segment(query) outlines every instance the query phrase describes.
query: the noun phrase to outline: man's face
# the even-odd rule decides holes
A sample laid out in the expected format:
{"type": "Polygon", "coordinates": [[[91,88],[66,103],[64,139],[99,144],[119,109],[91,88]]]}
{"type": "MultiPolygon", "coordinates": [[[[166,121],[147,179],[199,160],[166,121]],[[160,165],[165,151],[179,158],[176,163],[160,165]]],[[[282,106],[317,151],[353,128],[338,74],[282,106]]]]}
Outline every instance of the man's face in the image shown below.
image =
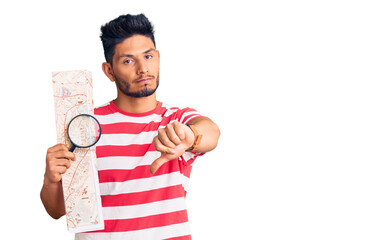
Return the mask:
{"type": "Polygon", "coordinates": [[[150,38],[140,35],[135,35],[116,45],[115,52],[112,63],[112,67],[114,79],[119,90],[125,95],[133,97],[144,97],[152,95],[156,90],[159,84],[159,76],[160,56],[159,52],[155,49],[153,42],[150,38]]]}

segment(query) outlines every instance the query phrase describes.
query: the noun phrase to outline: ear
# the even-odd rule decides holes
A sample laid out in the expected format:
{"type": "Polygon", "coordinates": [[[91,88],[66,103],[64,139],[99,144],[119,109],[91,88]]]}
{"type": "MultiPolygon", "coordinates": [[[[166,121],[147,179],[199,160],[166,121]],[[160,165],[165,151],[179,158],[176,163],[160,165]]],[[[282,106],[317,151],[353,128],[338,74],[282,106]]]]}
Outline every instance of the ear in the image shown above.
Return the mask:
{"type": "Polygon", "coordinates": [[[115,78],[113,72],[113,70],[111,64],[107,62],[103,62],[102,65],[102,70],[105,74],[110,80],[110,81],[115,82],[115,78]]]}
{"type": "Polygon", "coordinates": [[[157,49],[156,51],[158,59],[158,67],[160,71],[160,53],[157,49]]]}
{"type": "Polygon", "coordinates": [[[160,60],[160,52],[157,50],[156,50],[158,58],[159,58],[159,62],[160,60]]]}

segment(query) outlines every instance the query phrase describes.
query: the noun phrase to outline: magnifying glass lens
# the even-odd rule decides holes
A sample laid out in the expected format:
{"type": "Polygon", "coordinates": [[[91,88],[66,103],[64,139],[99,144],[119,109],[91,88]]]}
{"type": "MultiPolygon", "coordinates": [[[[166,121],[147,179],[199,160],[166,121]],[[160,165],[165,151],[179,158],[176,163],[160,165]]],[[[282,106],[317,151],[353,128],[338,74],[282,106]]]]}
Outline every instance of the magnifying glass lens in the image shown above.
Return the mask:
{"type": "Polygon", "coordinates": [[[73,119],[71,121],[68,126],[68,135],[71,142],[77,147],[85,148],[93,146],[99,140],[101,132],[100,131],[100,126],[98,122],[94,117],[90,115],[83,114],[77,116],[73,119]]]}

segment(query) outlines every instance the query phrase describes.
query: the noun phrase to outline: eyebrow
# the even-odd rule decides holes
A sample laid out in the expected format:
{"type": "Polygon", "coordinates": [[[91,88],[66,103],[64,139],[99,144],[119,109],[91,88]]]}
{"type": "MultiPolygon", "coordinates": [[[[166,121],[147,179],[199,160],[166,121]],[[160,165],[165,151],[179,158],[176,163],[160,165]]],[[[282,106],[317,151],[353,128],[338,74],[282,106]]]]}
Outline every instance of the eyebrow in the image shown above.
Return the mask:
{"type": "MultiPolygon", "coordinates": [[[[130,54],[122,54],[124,55],[120,55],[119,58],[126,57],[132,58],[134,55],[130,54]]],[[[152,48],[151,48],[147,50],[142,53],[144,54],[148,53],[152,51],[156,51],[156,49],[152,48]]]]}

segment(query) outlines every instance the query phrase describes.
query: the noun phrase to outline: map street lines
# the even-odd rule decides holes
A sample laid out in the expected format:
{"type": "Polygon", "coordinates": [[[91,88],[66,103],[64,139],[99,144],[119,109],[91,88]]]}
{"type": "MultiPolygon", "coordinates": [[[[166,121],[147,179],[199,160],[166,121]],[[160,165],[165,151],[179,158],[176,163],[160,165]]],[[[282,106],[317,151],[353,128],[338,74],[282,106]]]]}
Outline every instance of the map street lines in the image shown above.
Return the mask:
{"type": "MultiPolygon", "coordinates": [[[[68,230],[75,233],[80,232],[99,230],[104,228],[98,178],[96,167],[96,151],[95,146],[88,148],[77,148],[73,151],[76,156],[76,161],[71,161],[71,166],[66,173],[62,175],[62,182],[68,230]]],[[[67,128],[68,124],[72,118],[80,114],[88,114],[93,115],[93,91],[91,73],[85,69],[78,71],[73,71],[53,72],[52,76],[57,134],[57,142],[66,144],[70,149],[71,145],[67,135],[67,128]]],[[[88,136],[79,136],[82,138],[88,136]]]]}

